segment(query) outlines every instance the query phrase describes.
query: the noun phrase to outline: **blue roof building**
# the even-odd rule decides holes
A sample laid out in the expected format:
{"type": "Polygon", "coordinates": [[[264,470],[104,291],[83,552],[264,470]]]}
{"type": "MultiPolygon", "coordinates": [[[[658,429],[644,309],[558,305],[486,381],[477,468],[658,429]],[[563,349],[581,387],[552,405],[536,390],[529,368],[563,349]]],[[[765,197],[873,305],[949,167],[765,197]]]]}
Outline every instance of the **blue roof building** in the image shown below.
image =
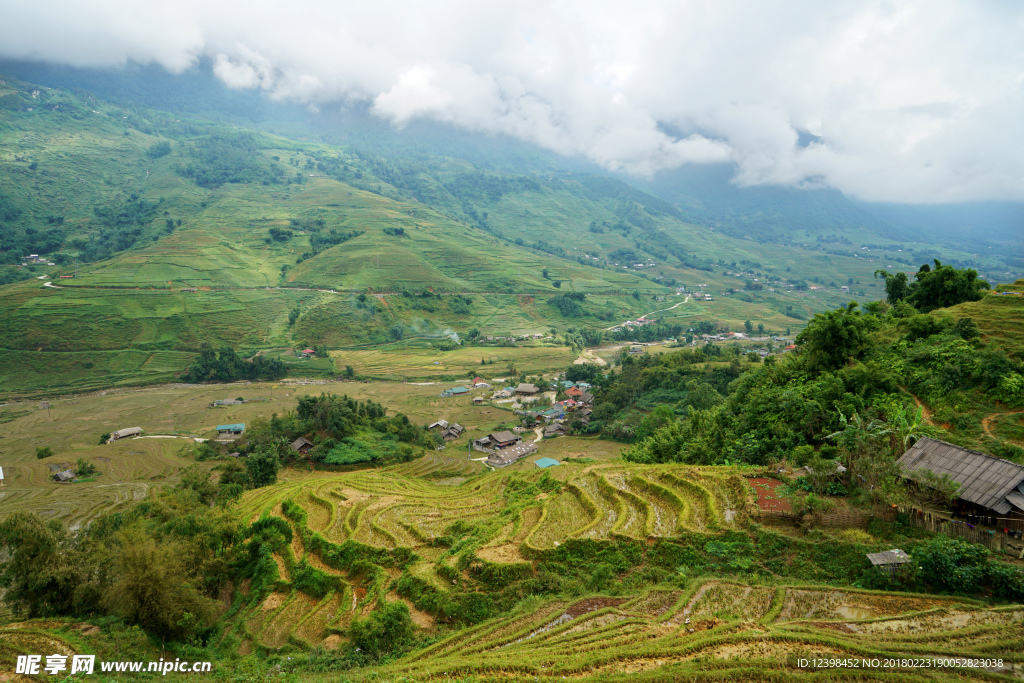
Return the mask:
{"type": "Polygon", "coordinates": [[[216,427],[216,431],[221,434],[240,434],[244,432],[246,426],[245,423],[238,423],[236,424],[220,425],[216,427]]]}
{"type": "Polygon", "coordinates": [[[465,387],[454,387],[449,389],[443,390],[441,395],[447,397],[454,396],[465,395],[469,393],[469,389],[465,387]]]}
{"type": "Polygon", "coordinates": [[[540,468],[544,468],[561,465],[557,460],[549,458],[541,458],[534,462],[540,468]]]}

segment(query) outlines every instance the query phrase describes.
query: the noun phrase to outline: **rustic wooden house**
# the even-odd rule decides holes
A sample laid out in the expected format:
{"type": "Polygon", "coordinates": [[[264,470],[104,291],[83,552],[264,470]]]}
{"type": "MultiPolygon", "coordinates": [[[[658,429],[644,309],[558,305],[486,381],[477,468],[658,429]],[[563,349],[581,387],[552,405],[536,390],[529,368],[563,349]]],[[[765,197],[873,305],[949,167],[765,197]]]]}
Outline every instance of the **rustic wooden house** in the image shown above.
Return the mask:
{"type": "Polygon", "coordinates": [[[303,437],[299,437],[289,446],[292,450],[304,455],[308,453],[314,446],[314,444],[303,437]]]}
{"type": "Polygon", "coordinates": [[[925,437],[913,445],[898,461],[905,478],[915,479],[915,473],[920,470],[928,470],[938,476],[946,475],[960,486],[957,492],[958,500],[968,508],[990,515],[1024,518],[1024,466],[990,455],[957,446],[946,442],[925,437]]]}

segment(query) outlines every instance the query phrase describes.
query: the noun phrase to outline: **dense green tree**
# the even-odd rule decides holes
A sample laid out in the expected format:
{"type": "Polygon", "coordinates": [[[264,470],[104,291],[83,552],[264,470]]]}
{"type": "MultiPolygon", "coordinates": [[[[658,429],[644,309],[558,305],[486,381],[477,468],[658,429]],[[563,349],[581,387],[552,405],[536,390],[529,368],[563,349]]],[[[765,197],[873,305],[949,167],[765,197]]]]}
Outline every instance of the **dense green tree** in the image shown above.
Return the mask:
{"type": "Polygon", "coordinates": [[[845,309],[839,309],[815,315],[808,325],[796,338],[796,344],[801,347],[811,368],[818,371],[837,369],[844,366],[852,359],[860,358],[869,346],[868,327],[855,302],[851,302],[845,309]]]}
{"type": "Polygon", "coordinates": [[[254,450],[245,460],[245,465],[251,487],[257,488],[274,484],[277,479],[277,474],[281,467],[281,462],[276,450],[267,447],[254,450]]]}
{"type": "Polygon", "coordinates": [[[186,564],[190,554],[182,541],[165,538],[160,540],[138,528],[130,528],[118,533],[113,565],[117,578],[103,594],[103,606],[130,623],[136,623],[153,634],[180,639],[189,636],[194,629],[211,619],[215,611],[215,602],[196,588],[200,577],[186,564]]]}
{"type": "Polygon", "coordinates": [[[0,567],[0,586],[5,589],[4,600],[18,612],[30,618],[65,615],[72,612],[75,591],[84,579],[78,548],[62,524],[55,521],[45,522],[36,515],[23,512],[14,512],[0,521],[0,555],[4,560],[0,567]]]}
{"type": "Polygon", "coordinates": [[[924,265],[915,276],[916,281],[907,297],[908,302],[920,311],[924,313],[940,308],[944,308],[971,301],[976,301],[982,298],[984,290],[990,289],[989,283],[978,278],[978,272],[970,268],[958,269],[934,259],[935,268],[924,265]]]}
{"type": "Polygon", "coordinates": [[[891,305],[896,305],[896,303],[907,298],[910,290],[907,276],[905,272],[890,273],[887,271],[880,269],[875,271],[874,277],[883,279],[886,292],[886,296],[887,302],[891,305]]]}

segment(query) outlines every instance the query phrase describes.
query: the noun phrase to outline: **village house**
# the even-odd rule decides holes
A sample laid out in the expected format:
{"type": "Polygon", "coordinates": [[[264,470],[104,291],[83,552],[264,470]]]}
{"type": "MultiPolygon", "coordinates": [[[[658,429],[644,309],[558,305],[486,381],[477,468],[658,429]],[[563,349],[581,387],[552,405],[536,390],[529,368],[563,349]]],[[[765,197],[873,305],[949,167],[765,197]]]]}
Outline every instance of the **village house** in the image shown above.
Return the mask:
{"type": "Polygon", "coordinates": [[[298,437],[290,446],[291,450],[295,451],[301,454],[306,455],[314,446],[314,444],[303,437],[298,437]]]}
{"type": "Polygon", "coordinates": [[[457,423],[453,423],[446,428],[442,433],[442,437],[445,442],[450,442],[458,439],[465,430],[465,427],[457,423]]]}
{"type": "Polygon", "coordinates": [[[63,471],[55,473],[52,477],[53,481],[57,483],[66,483],[72,481],[75,477],[74,471],[72,469],[68,469],[63,471]]]}
{"type": "Polygon", "coordinates": [[[568,396],[574,399],[578,399],[584,392],[583,390],[577,387],[568,388],[564,393],[568,396]]]}
{"type": "Polygon", "coordinates": [[[448,397],[468,395],[470,390],[466,387],[459,386],[443,390],[441,394],[442,397],[448,397]]]}
{"type": "Polygon", "coordinates": [[[1024,466],[990,455],[967,449],[942,441],[925,437],[917,441],[898,461],[904,478],[913,479],[919,470],[927,470],[938,476],[946,475],[960,485],[956,492],[961,513],[1008,516],[1024,518],[1024,466]]]}
{"type": "Polygon", "coordinates": [[[503,449],[516,444],[522,441],[522,438],[518,435],[506,430],[504,431],[488,434],[488,438],[492,447],[499,449],[503,449]]]}
{"type": "Polygon", "coordinates": [[[534,384],[526,383],[520,383],[515,389],[515,394],[522,396],[533,396],[539,392],[539,389],[534,384]]]}
{"type": "Polygon", "coordinates": [[[142,434],[142,429],[139,427],[133,427],[129,428],[125,428],[112,432],[107,442],[112,442],[124,438],[138,436],[142,434]]]}
{"type": "Polygon", "coordinates": [[[215,428],[218,433],[218,440],[232,439],[241,436],[244,432],[246,426],[245,423],[235,423],[237,424],[220,425],[215,428]]]}
{"type": "Polygon", "coordinates": [[[501,450],[497,450],[483,462],[489,466],[495,468],[500,468],[512,464],[525,457],[537,451],[538,448],[535,442],[524,442],[501,450]]]}
{"type": "Polygon", "coordinates": [[[646,352],[643,346],[634,345],[630,347],[629,352],[630,355],[641,355],[646,352]]]}
{"type": "Polygon", "coordinates": [[[482,405],[484,404],[486,399],[482,396],[477,396],[472,399],[473,406],[474,405],[482,405]]]}
{"type": "Polygon", "coordinates": [[[539,468],[546,468],[561,465],[558,461],[551,458],[539,458],[534,464],[539,468]]]}
{"type": "Polygon", "coordinates": [[[560,436],[565,436],[569,429],[561,422],[554,422],[544,427],[544,438],[552,438],[560,436]]]}
{"type": "Polygon", "coordinates": [[[448,428],[449,422],[443,419],[439,419],[439,420],[429,425],[427,429],[433,429],[438,427],[443,430],[448,428]]]}

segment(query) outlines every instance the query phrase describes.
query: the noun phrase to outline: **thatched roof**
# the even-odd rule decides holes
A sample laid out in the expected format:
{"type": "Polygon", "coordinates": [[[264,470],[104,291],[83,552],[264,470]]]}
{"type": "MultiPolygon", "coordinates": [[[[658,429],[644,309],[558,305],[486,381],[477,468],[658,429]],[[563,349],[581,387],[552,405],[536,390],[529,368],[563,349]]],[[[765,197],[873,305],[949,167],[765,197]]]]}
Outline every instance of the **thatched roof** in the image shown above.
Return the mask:
{"type": "Polygon", "coordinates": [[[937,475],[947,474],[951,480],[960,484],[957,494],[958,498],[1004,514],[1011,510],[1012,504],[1007,498],[1024,480],[1024,466],[986,454],[970,450],[941,441],[925,437],[921,439],[898,460],[903,469],[905,477],[912,477],[914,472],[921,469],[929,470],[937,475]]]}

